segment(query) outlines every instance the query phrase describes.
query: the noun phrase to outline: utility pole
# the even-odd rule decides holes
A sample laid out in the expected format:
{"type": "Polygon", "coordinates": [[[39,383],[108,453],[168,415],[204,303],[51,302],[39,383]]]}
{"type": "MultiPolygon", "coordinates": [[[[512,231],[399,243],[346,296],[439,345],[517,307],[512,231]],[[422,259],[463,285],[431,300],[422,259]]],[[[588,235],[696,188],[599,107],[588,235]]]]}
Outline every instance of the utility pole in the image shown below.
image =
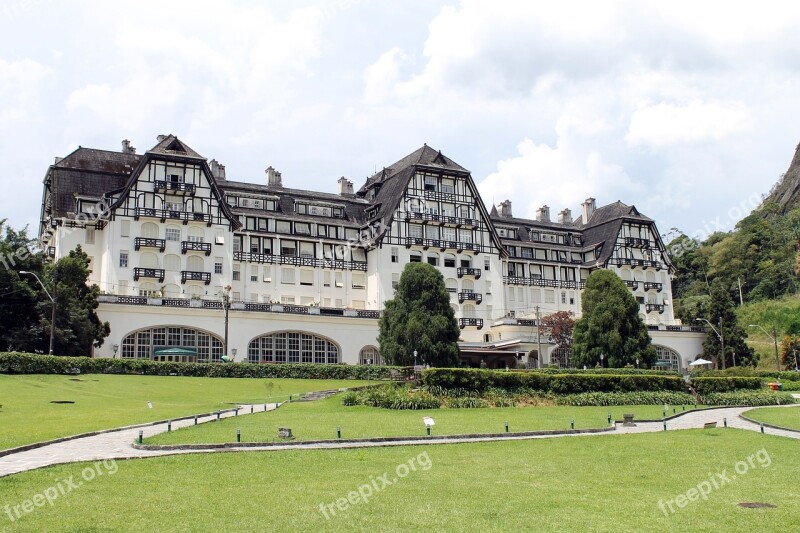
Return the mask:
{"type": "Polygon", "coordinates": [[[230,300],[230,295],[231,287],[232,286],[228,285],[223,288],[222,295],[224,314],[224,341],[223,354],[227,359],[228,355],[228,335],[230,300]]]}
{"type": "Polygon", "coordinates": [[[719,334],[721,345],[722,368],[724,371],[726,368],[725,353],[724,342],[724,338],[722,325],[723,321],[720,315],[719,322],[719,330],[720,328],[719,334]]]}
{"type": "Polygon", "coordinates": [[[540,309],[538,305],[535,308],[537,323],[537,343],[538,347],[537,352],[537,367],[541,368],[543,364],[542,350],[541,345],[541,324],[540,309]]]}
{"type": "Polygon", "coordinates": [[[773,338],[775,351],[776,361],[776,367],[777,371],[781,371],[780,365],[778,348],[777,339],[777,334],[775,325],[773,325],[773,338]]]}
{"type": "Polygon", "coordinates": [[[738,286],[739,292],[740,302],[740,306],[744,305],[743,304],[743,299],[741,282],[740,277],[737,277],[738,286]]]}

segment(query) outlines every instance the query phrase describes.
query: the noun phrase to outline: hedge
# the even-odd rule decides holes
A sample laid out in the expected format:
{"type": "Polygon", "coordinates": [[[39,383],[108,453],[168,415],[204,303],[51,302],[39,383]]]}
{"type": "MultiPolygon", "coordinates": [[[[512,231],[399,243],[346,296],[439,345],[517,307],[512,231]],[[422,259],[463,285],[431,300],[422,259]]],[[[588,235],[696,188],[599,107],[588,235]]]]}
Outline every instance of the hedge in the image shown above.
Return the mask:
{"type": "Polygon", "coordinates": [[[712,393],[730,392],[742,389],[749,389],[753,390],[762,388],[762,378],[758,377],[696,377],[691,379],[691,384],[697,393],[701,395],[712,393]]]}
{"type": "Polygon", "coordinates": [[[662,391],[648,391],[642,392],[602,393],[597,392],[563,395],[554,396],[556,405],[573,406],[607,406],[640,405],[694,405],[694,397],[686,393],[662,391]]]}
{"type": "Polygon", "coordinates": [[[792,397],[791,393],[779,392],[780,393],[761,391],[742,390],[733,392],[710,393],[702,397],[702,403],[711,406],[754,406],[783,405],[795,403],[796,400],[792,397]]]}
{"type": "Polygon", "coordinates": [[[11,374],[119,374],[168,375],[204,377],[253,378],[333,379],[377,380],[390,378],[390,373],[393,369],[398,371],[400,376],[407,377],[409,370],[401,367],[334,364],[287,363],[271,364],[235,363],[192,363],[160,362],[142,359],[120,359],[53,356],[12,352],[0,353],[0,373],[11,374]]]}
{"type": "Polygon", "coordinates": [[[423,382],[429,389],[462,389],[482,392],[490,388],[512,391],[527,390],[550,392],[561,394],[589,392],[673,391],[681,391],[685,388],[683,379],[675,375],[574,373],[566,374],[552,374],[540,372],[510,372],[469,369],[431,369],[423,371],[423,382]]]}
{"type": "Polygon", "coordinates": [[[800,381],[800,372],[794,371],[759,370],[748,367],[732,367],[725,370],[692,370],[691,375],[694,377],[730,377],[734,376],[753,377],[757,377],[773,379],[777,379],[781,381],[800,381]]]}

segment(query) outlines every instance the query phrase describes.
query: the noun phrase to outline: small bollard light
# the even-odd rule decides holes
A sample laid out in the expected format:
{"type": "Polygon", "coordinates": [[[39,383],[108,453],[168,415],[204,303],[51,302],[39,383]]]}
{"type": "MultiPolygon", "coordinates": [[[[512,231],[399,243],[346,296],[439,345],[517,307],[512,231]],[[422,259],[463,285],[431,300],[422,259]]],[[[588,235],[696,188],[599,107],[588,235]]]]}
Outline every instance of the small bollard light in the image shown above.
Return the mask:
{"type": "Polygon", "coordinates": [[[143,432],[144,431],[140,430],[138,436],[138,444],[142,444],[143,440],[143,432]]]}
{"type": "Polygon", "coordinates": [[[763,435],[764,431],[764,426],[762,422],[760,425],[760,431],[763,435]]]}
{"type": "Polygon", "coordinates": [[[194,425],[197,425],[198,423],[198,418],[196,414],[194,417],[194,425]]]}
{"type": "Polygon", "coordinates": [[[337,426],[337,439],[341,439],[341,426],[337,426]]]}
{"type": "Polygon", "coordinates": [[[239,443],[241,442],[241,431],[238,427],[237,429],[236,436],[236,442],[239,443]]]}
{"type": "MultiPolygon", "coordinates": [[[[426,428],[427,436],[431,436],[431,428],[430,426],[426,426],[426,428]]],[[[763,432],[763,427],[762,430],[763,432]]]]}
{"type": "Polygon", "coordinates": [[[239,408],[236,408],[235,411],[235,416],[238,416],[239,408]]]}
{"type": "Polygon", "coordinates": [[[168,420],[167,425],[167,431],[170,432],[171,432],[171,420],[168,420]]]}
{"type": "Polygon", "coordinates": [[[609,411],[607,418],[608,424],[611,425],[612,416],[610,412],[609,411]]]}
{"type": "Polygon", "coordinates": [[[728,427],[727,418],[725,418],[723,419],[724,425],[725,429],[726,428],[728,427]]]}
{"type": "Polygon", "coordinates": [[[255,406],[251,405],[250,414],[253,414],[254,412],[254,407],[255,406]]]}
{"type": "Polygon", "coordinates": [[[664,420],[663,425],[663,430],[666,431],[667,431],[667,424],[666,420],[664,420]]]}
{"type": "Polygon", "coordinates": [[[289,402],[293,401],[292,400],[292,395],[290,395],[289,398],[289,402]]]}
{"type": "Polygon", "coordinates": [[[573,417],[571,420],[571,429],[574,429],[575,424],[574,419],[573,417]]]}
{"type": "Polygon", "coordinates": [[[220,412],[218,411],[217,413],[216,411],[217,421],[221,420],[220,419],[220,412]]]}
{"type": "Polygon", "coordinates": [[[508,433],[509,431],[509,424],[506,420],[505,425],[505,432],[508,433]]]}

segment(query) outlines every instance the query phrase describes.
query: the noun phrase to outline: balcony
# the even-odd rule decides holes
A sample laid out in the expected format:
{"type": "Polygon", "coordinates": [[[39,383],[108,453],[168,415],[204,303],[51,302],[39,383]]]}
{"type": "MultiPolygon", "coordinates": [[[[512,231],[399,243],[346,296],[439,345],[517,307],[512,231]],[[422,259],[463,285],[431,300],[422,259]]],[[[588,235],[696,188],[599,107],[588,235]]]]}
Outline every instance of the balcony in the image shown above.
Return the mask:
{"type": "Polygon", "coordinates": [[[642,238],[629,237],[625,237],[625,246],[637,248],[648,248],[652,245],[650,239],[642,238]]]}
{"type": "Polygon", "coordinates": [[[56,256],[56,247],[54,246],[49,246],[47,249],[47,256],[51,258],[55,258],[56,256]]]}
{"type": "Polygon", "coordinates": [[[639,281],[633,280],[624,280],[624,284],[629,288],[633,290],[637,290],[639,286],[639,281]]]}
{"type": "Polygon", "coordinates": [[[207,272],[189,271],[181,271],[181,283],[184,283],[188,281],[201,281],[208,285],[210,284],[211,278],[211,274],[207,272]]]}
{"type": "Polygon", "coordinates": [[[562,280],[544,279],[540,277],[527,277],[506,276],[502,279],[504,284],[513,285],[536,286],[541,287],[556,288],[585,289],[585,281],[562,280]]]}
{"type": "Polygon", "coordinates": [[[465,301],[473,301],[479,305],[482,301],[482,294],[469,291],[463,291],[458,293],[458,297],[459,303],[463,303],[465,301]]]}
{"type": "Polygon", "coordinates": [[[657,311],[662,314],[665,310],[665,305],[661,304],[646,304],[645,307],[646,313],[648,313],[657,311]]]}
{"type": "Polygon", "coordinates": [[[466,250],[480,253],[480,246],[474,243],[455,241],[432,239],[428,239],[420,237],[406,237],[405,245],[408,249],[412,246],[421,246],[425,249],[432,248],[438,248],[443,251],[448,249],[455,250],[459,253],[466,250]]]}
{"type": "Polygon", "coordinates": [[[181,250],[182,254],[186,254],[188,250],[189,251],[203,252],[207,256],[209,256],[211,252],[211,244],[207,243],[192,241],[181,241],[181,250]]]}
{"type": "Polygon", "coordinates": [[[658,261],[642,259],[622,258],[612,258],[609,262],[616,265],[621,266],[625,265],[634,267],[638,266],[646,268],[651,267],[655,268],[656,270],[660,270],[662,267],[662,263],[658,261]]]}
{"type": "Polygon", "coordinates": [[[480,279],[482,272],[481,268],[465,267],[457,267],[457,277],[461,278],[465,276],[471,276],[476,279],[480,279]]]}
{"type": "Polygon", "coordinates": [[[448,193],[440,192],[432,190],[425,190],[424,193],[425,198],[429,200],[436,200],[448,202],[456,202],[456,195],[453,193],[448,193]]]}
{"type": "Polygon", "coordinates": [[[195,193],[195,185],[187,183],[161,180],[156,180],[154,183],[154,190],[157,192],[161,191],[173,193],[182,193],[192,195],[195,193]]]}
{"type": "Polygon", "coordinates": [[[282,264],[298,266],[305,266],[344,270],[348,270],[367,271],[367,263],[362,261],[347,261],[339,259],[318,258],[312,257],[286,256],[267,254],[261,254],[254,252],[240,252],[234,252],[234,260],[246,262],[266,264],[282,264]]]}
{"type": "Polygon", "coordinates": [[[134,219],[138,221],[140,217],[157,218],[164,223],[167,219],[174,220],[181,220],[185,226],[190,221],[205,222],[209,227],[212,222],[211,215],[204,213],[190,212],[179,210],[172,210],[138,207],[134,209],[134,219]]]}
{"type": "Polygon", "coordinates": [[[152,278],[157,279],[161,282],[165,281],[164,280],[165,274],[165,269],[152,268],[148,268],[136,267],[134,270],[134,281],[137,281],[141,278],[152,278]]]}
{"type": "Polygon", "coordinates": [[[156,248],[163,253],[165,250],[165,239],[149,238],[137,237],[134,241],[134,247],[137,252],[143,247],[156,248]]]}
{"type": "Polygon", "coordinates": [[[660,291],[662,290],[662,283],[650,282],[645,282],[644,285],[644,290],[647,291],[651,290],[660,291]]]}
{"type": "Polygon", "coordinates": [[[459,318],[459,327],[462,329],[466,327],[471,326],[477,327],[477,329],[482,329],[483,325],[483,319],[477,318],[459,318]]]}

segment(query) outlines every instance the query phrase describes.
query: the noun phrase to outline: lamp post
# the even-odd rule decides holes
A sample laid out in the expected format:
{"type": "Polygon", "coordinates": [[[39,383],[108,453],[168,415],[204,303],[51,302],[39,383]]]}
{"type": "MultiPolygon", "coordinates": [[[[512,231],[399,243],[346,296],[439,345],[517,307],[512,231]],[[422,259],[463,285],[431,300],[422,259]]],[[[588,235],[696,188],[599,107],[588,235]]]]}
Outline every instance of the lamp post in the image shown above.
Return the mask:
{"type": "Polygon", "coordinates": [[[638,370],[639,361],[638,357],[636,360],[636,367],[638,370]]]}
{"type": "Polygon", "coordinates": [[[722,326],[722,319],[720,316],[720,324],[719,322],[720,330],[719,332],[711,323],[711,322],[704,318],[697,318],[696,321],[703,321],[707,323],[711,328],[720,340],[721,346],[721,357],[722,369],[724,370],[726,367],[724,351],[724,337],[721,332],[722,326]]]}
{"type": "Polygon", "coordinates": [[[224,342],[223,353],[227,358],[228,352],[228,331],[229,319],[230,299],[230,295],[231,287],[232,286],[228,285],[223,287],[221,295],[222,297],[224,313],[224,342]]]}
{"type": "Polygon", "coordinates": [[[605,356],[603,352],[602,354],[601,352],[600,357],[601,368],[604,368],[604,358],[605,356]]]}
{"type": "Polygon", "coordinates": [[[51,301],[52,305],[52,310],[50,331],[49,348],[49,355],[53,355],[54,351],[54,326],[56,314],[56,301],[46,288],[42,281],[40,279],[35,273],[27,271],[21,271],[18,273],[25,275],[30,275],[34,277],[38,282],[48,297],[51,301]]]}
{"type": "Polygon", "coordinates": [[[417,363],[418,351],[416,350],[415,349],[413,353],[414,357],[414,363],[416,367],[417,365],[417,363]]]}
{"type": "Polygon", "coordinates": [[[237,353],[237,348],[232,348],[231,351],[233,359],[233,362],[235,362],[235,360],[237,353]]]}
{"type": "Polygon", "coordinates": [[[772,331],[772,335],[763,327],[759,325],[755,324],[751,324],[747,327],[757,327],[761,329],[769,337],[773,340],[776,360],[776,370],[780,371],[779,352],[778,353],[777,336],[776,328],[773,324],[772,331]]]}
{"type": "Polygon", "coordinates": [[[113,357],[115,360],[119,349],[119,344],[116,343],[112,345],[113,353],[113,357]]]}

